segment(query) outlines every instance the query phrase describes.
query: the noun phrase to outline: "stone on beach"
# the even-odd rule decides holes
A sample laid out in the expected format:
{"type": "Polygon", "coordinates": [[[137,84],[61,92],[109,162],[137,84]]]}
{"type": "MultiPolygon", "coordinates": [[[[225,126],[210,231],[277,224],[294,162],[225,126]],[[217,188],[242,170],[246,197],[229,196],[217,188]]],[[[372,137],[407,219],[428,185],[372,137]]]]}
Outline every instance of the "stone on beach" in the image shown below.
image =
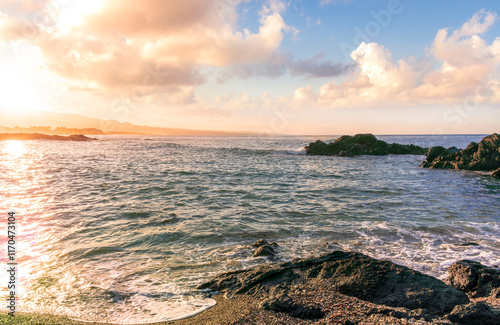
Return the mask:
{"type": "Polygon", "coordinates": [[[459,290],[466,292],[470,296],[474,298],[481,297],[486,297],[493,294],[497,295],[500,287],[500,270],[499,270],[485,266],[478,262],[466,260],[461,260],[451,265],[449,269],[449,277],[447,278],[447,282],[459,290]]]}
{"type": "Polygon", "coordinates": [[[450,314],[446,315],[445,319],[446,318],[454,323],[457,323],[471,325],[496,325],[500,324],[500,317],[493,312],[491,308],[487,305],[481,302],[473,302],[463,305],[457,305],[450,314]]]}

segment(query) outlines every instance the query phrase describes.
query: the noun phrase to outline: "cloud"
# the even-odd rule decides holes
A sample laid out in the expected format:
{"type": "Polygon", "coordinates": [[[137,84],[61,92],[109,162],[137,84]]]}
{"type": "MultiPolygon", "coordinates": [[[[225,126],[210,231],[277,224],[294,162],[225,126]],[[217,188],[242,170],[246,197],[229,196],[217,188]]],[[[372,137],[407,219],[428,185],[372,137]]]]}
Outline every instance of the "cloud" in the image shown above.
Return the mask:
{"type": "Polygon", "coordinates": [[[354,0],[321,0],[320,5],[321,7],[326,5],[342,3],[349,3],[353,1],[354,0]]]}
{"type": "Polygon", "coordinates": [[[176,85],[196,85],[204,81],[196,65],[182,64],[170,64],[159,59],[145,57],[140,45],[130,44],[125,41],[117,39],[82,38],[75,42],[73,35],[64,35],[54,39],[42,38],[36,43],[40,48],[45,59],[45,63],[48,69],[63,77],[80,83],[91,84],[96,84],[100,87],[107,88],[113,88],[123,86],[135,86],[154,87],[176,85]]]}
{"type": "Polygon", "coordinates": [[[317,55],[311,59],[302,59],[293,61],[289,63],[289,68],[292,76],[302,75],[310,78],[313,77],[333,77],[337,76],[342,75],[349,72],[355,68],[356,64],[353,63],[349,64],[340,63],[329,60],[324,60],[324,55],[317,55]]]}
{"type": "Polygon", "coordinates": [[[285,53],[276,52],[267,60],[263,62],[248,64],[243,64],[235,65],[227,69],[223,70],[219,79],[219,83],[224,83],[235,77],[244,78],[244,79],[265,76],[263,77],[277,78],[289,72],[292,77],[303,76],[307,78],[316,78],[335,77],[349,73],[356,67],[355,63],[344,64],[325,59],[324,54],[318,54],[311,58],[303,59],[295,59],[293,55],[289,52],[285,53]]]}
{"type": "MultiPolygon", "coordinates": [[[[239,30],[237,26],[239,5],[247,0],[150,0],[136,1],[104,0],[101,7],[77,19],[67,19],[69,10],[60,9],[55,21],[39,20],[32,21],[40,33],[30,41],[41,49],[48,69],[63,77],[73,81],[83,88],[91,84],[110,89],[119,87],[144,86],[157,87],[159,92],[167,86],[193,86],[204,82],[204,77],[200,72],[200,67],[206,65],[220,67],[263,62],[272,57],[279,47],[287,27],[279,12],[285,9],[281,1],[270,0],[269,5],[263,7],[257,33],[245,29],[239,30]],[[66,25],[61,22],[74,21],[74,25],[66,25]]],[[[18,5],[12,0],[2,9],[0,39],[19,34],[26,22],[13,13],[14,9],[26,13],[35,5],[30,0],[18,5]]]]}
{"type": "Polygon", "coordinates": [[[39,27],[31,23],[27,20],[21,17],[13,17],[6,14],[0,12],[0,41],[15,41],[27,38],[33,38],[38,36],[40,32],[39,27]]]}
{"type": "Polygon", "coordinates": [[[281,76],[287,72],[288,66],[289,56],[278,52],[275,52],[270,58],[263,62],[253,63],[236,64],[219,71],[218,83],[223,84],[236,77],[245,79],[264,76],[265,77],[276,78],[281,76]]]}
{"type": "Polygon", "coordinates": [[[314,94],[312,87],[309,85],[306,86],[295,90],[293,100],[295,103],[302,104],[307,104],[305,105],[312,103],[316,101],[318,97],[318,95],[314,94]]]}
{"type": "Polygon", "coordinates": [[[334,81],[324,84],[316,94],[308,87],[296,89],[294,99],[301,98],[297,103],[330,107],[392,106],[428,104],[453,104],[463,102],[471,98],[480,102],[494,102],[498,97],[498,70],[500,63],[500,37],[489,45],[481,36],[493,25],[497,14],[481,10],[459,28],[451,33],[446,29],[439,30],[426,56],[418,58],[412,56],[396,61],[391,52],[382,45],[375,43],[361,43],[358,48],[351,53],[351,57],[358,67],[354,72],[349,74],[341,84],[334,81]]]}
{"type": "Polygon", "coordinates": [[[47,9],[48,5],[52,0],[2,0],[0,3],[0,11],[9,12],[14,15],[31,15],[39,13],[47,9]]]}

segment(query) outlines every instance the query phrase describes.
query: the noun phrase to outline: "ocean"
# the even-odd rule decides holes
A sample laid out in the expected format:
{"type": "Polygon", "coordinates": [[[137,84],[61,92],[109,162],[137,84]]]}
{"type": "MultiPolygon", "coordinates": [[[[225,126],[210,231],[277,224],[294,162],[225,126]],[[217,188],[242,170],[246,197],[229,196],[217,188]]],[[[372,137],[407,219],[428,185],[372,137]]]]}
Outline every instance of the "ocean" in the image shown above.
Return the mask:
{"type": "MultiPolygon", "coordinates": [[[[380,259],[387,259],[442,279],[446,277],[447,268],[458,259],[472,259],[490,266],[500,266],[500,182],[480,172],[423,169],[418,166],[425,156],[394,156],[329,157],[304,155],[304,146],[317,139],[332,140],[336,136],[250,136],[228,137],[134,136],[98,136],[99,141],[84,142],[34,141],[0,141],[0,186],[4,233],[7,233],[7,210],[17,209],[17,252],[20,294],[18,311],[52,313],[77,319],[105,321],[128,324],[141,324],[176,319],[195,314],[216,303],[195,287],[216,274],[272,262],[265,258],[254,258],[251,244],[262,237],[279,245],[279,261],[322,254],[334,250],[358,251],[380,259]]],[[[378,136],[385,141],[430,147],[436,145],[465,148],[470,141],[480,142],[482,135],[378,136]]],[[[3,235],[0,240],[5,271],[8,238],[3,235]]],[[[0,282],[6,295],[7,272],[2,272],[0,282]]]]}

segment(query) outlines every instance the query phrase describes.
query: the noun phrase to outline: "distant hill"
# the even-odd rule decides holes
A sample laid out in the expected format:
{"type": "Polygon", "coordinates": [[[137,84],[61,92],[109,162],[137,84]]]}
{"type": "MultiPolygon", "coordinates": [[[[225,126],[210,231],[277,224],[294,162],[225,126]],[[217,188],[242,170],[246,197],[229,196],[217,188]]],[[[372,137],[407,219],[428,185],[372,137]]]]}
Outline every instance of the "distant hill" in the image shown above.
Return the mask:
{"type": "Polygon", "coordinates": [[[76,134],[95,135],[105,135],[106,133],[101,130],[94,128],[72,128],[60,127],[54,128],[41,126],[21,127],[10,127],[0,126],[0,132],[5,133],[11,133],[33,134],[58,135],[72,135],[76,134]]]}
{"type": "Polygon", "coordinates": [[[198,130],[174,128],[154,127],[143,125],[136,125],[126,122],[120,122],[113,120],[105,120],[86,117],[81,115],[40,111],[29,112],[22,115],[0,111],[0,132],[44,133],[45,134],[61,134],[59,135],[74,134],[101,135],[108,134],[131,134],[154,135],[248,135],[257,133],[245,132],[231,132],[212,130],[198,130]]]}

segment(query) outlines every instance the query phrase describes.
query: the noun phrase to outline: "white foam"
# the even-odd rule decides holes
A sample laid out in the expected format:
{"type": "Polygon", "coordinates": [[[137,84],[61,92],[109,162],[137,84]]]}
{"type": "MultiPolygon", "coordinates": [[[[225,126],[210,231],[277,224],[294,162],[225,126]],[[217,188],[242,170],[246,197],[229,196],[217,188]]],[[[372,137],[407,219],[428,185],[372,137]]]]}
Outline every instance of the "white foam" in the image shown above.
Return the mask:
{"type": "Polygon", "coordinates": [[[305,155],[306,153],[306,149],[303,147],[299,147],[301,148],[298,148],[294,150],[288,150],[287,152],[288,154],[297,155],[305,155]]]}

